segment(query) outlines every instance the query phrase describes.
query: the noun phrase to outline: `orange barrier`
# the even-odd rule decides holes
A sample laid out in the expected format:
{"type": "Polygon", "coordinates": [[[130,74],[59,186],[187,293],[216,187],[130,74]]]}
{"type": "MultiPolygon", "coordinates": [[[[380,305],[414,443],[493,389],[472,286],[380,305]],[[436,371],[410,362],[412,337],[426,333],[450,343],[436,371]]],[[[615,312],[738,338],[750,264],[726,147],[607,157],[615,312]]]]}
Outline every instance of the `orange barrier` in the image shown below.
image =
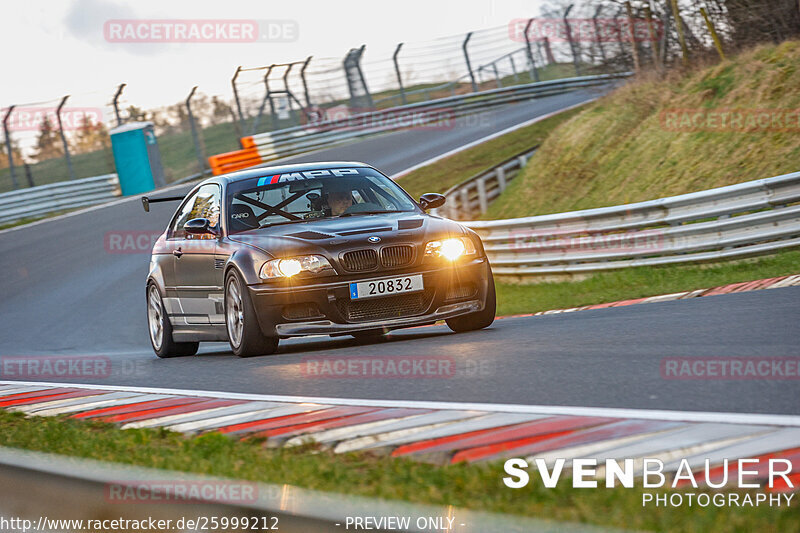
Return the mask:
{"type": "Polygon", "coordinates": [[[263,162],[252,136],[241,138],[242,149],[236,151],[215,155],[208,158],[210,166],[214,175],[218,175],[255,166],[263,162]]]}

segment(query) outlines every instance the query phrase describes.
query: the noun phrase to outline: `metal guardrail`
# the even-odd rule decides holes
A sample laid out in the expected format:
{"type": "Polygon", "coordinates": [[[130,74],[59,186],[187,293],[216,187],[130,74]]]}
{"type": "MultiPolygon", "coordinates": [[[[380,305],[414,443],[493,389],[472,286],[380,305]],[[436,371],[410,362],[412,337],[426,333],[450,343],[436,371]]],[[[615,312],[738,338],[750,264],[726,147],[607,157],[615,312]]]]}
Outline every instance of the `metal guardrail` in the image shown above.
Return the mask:
{"type": "Polygon", "coordinates": [[[56,529],[60,531],[85,531],[90,528],[77,526],[77,522],[115,519],[148,522],[149,518],[172,522],[161,531],[197,531],[206,529],[214,516],[219,524],[234,518],[259,526],[233,529],[268,529],[298,533],[335,533],[357,528],[347,521],[353,517],[408,517],[409,526],[390,530],[424,533],[442,531],[441,527],[424,519],[431,517],[451,517],[464,533],[582,532],[597,533],[623,530],[590,525],[476,511],[445,505],[424,504],[323,492],[285,484],[271,484],[141,467],[18,449],[0,447],[0,516],[30,520],[29,529],[49,530],[56,521],[73,521],[56,529]],[[188,526],[189,519],[196,525],[188,526]]]}
{"type": "MultiPolygon", "coordinates": [[[[481,234],[495,275],[525,278],[533,276],[570,275],[638,266],[708,261],[746,257],[773,252],[800,245],[800,205],[793,205],[800,201],[800,171],[795,173],[651,201],[571,212],[495,221],[473,221],[465,224],[481,234]]],[[[462,187],[455,196],[464,195],[462,187]]],[[[466,203],[474,209],[474,200],[466,203]]]]}
{"type": "Polygon", "coordinates": [[[102,203],[110,200],[120,195],[118,179],[116,174],[105,175],[45,185],[0,194],[0,225],[12,223],[27,218],[36,218],[60,211],[102,203]]]}
{"type": "Polygon", "coordinates": [[[455,220],[470,220],[485,213],[488,208],[488,204],[504,192],[509,182],[515,178],[538,148],[538,146],[517,154],[488,170],[483,171],[445,191],[444,194],[447,198],[447,202],[444,207],[433,210],[434,214],[440,215],[455,220]]]}
{"type": "Polygon", "coordinates": [[[443,123],[464,115],[485,111],[498,106],[535,98],[559,94],[583,88],[603,85],[615,80],[629,77],[630,72],[563,79],[520,85],[448,97],[360,114],[341,119],[320,122],[242,138],[242,150],[210,157],[208,162],[216,175],[261,164],[272,160],[318,149],[331,147],[369,135],[438,123],[443,123]]]}

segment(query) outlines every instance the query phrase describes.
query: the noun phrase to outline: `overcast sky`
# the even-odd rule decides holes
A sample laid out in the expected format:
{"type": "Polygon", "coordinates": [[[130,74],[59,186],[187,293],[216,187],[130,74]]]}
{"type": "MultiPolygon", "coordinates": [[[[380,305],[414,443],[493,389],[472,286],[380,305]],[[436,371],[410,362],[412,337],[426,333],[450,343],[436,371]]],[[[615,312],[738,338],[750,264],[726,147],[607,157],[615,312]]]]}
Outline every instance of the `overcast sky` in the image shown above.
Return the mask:
{"type": "Polygon", "coordinates": [[[71,105],[108,102],[115,85],[126,82],[126,101],[145,108],[171,104],[184,99],[193,85],[198,85],[203,92],[230,97],[230,79],[237,65],[256,66],[302,59],[310,55],[317,57],[341,57],[351,48],[365,43],[373,57],[385,52],[388,58],[397,42],[413,43],[490,27],[506,26],[511,19],[538,15],[539,0],[342,0],[338,1],[266,0],[140,0],[125,2],[118,0],[25,0],[2,2],[0,21],[0,48],[2,52],[2,82],[0,86],[0,106],[49,101],[66,94],[76,95],[71,105]],[[294,42],[164,44],[112,43],[104,39],[103,24],[110,19],[245,19],[265,20],[286,19],[297,21],[299,36],[294,42]]]}

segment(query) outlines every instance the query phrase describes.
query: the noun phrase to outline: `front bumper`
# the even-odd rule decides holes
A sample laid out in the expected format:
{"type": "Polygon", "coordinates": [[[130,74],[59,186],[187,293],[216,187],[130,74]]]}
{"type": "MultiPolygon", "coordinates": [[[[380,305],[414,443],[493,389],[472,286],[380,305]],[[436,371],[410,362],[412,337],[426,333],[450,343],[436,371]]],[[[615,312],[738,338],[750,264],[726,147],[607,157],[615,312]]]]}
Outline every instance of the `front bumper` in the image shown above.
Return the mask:
{"type": "Polygon", "coordinates": [[[490,268],[486,258],[479,258],[467,262],[370,273],[362,275],[342,276],[325,283],[300,282],[293,284],[289,281],[279,284],[265,283],[248,286],[262,333],[267,336],[287,337],[322,334],[327,335],[345,334],[378,329],[388,330],[423,325],[465,314],[483,310],[486,299],[490,268]],[[364,300],[350,300],[349,282],[422,274],[425,288],[413,305],[399,305],[398,299],[415,293],[364,300]],[[287,316],[287,309],[316,309],[316,314],[308,316],[287,316]],[[455,290],[465,287],[475,291],[455,290]]]}

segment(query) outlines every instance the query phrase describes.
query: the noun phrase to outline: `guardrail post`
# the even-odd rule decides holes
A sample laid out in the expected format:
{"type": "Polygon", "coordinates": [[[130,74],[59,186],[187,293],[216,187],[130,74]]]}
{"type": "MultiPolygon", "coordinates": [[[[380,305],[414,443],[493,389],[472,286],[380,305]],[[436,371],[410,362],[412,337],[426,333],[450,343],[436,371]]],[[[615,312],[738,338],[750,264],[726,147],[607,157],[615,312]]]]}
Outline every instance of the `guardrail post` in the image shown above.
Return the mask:
{"type": "Polygon", "coordinates": [[[520,168],[524,167],[527,163],[527,158],[525,155],[521,155],[518,159],[520,166],[520,168]]]}
{"type": "Polygon", "coordinates": [[[242,69],[239,65],[236,70],[234,75],[231,80],[236,107],[238,112],[239,124],[239,129],[243,131],[244,127],[244,120],[241,103],[236,83],[238,76],[242,69]]]}
{"type": "Polygon", "coordinates": [[[486,178],[481,178],[476,181],[479,204],[480,213],[483,214],[488,210],[488,201],[486,187],[486,178]]]}
{"type": "Polygon", "coordinates": [[[9,130],[8,127],[8,120],[16,105],[13,105],[8,108],[3,120],[3,126],[5,142],[8,158],[9,167],[12,184],[13,189],[18,189],[18,184],[16,178],[14,163],[13,158],[13,153],[9,130]]]}
{"type": "Polygon", "coordinates": [[[469,32],[466,37],[462,44],[462,48],[470,78],[471,80],[472,92],[478,92],[478,87],[476,82],[475,77],[471,64],[469,57],[467,46],[470,39],[472,35],[472,32],[469,32]]]}
{"type": "Polygon", "coordinates": [[[113,105],[117,122],[117,126],[122,125],[121,115],[120,114],[118,102],[124,88],[127,84],[123,83],[119,85],[119,86],[114,96],[113,101],[113,105]]]}
{"type": "MultiPolygon", "coordinates": [[[[61,101],[57,108],[56,113],[58,125],[63,147],[65,159],[67,164],[69,176],[71,180],[75,180],[75,176],[73,166],[71,160],[69,148],[65,134],[61,115],[61,111],[70,95],[66,95],[61,101]]],[[[33,181],[29,179],[29,181],[33,181]]]]}
{"type": "Polygon", "coordinates": [[[502,166],[496,169],[495,172],[497,178],[498,186],[500,193],[504,192],[506,188],[507,184],[505,170],[502,166]]]}
{"type": "Polygon", "coordinates": [[[471,203],[469,197],[469,191],[468,187],[461,190],[461,201],[462,207],[461,214],[465,217],[471,217],[472,213],[471,203]]]}
{"type": "Polygon", "coordinates": [[[206,173],[206,166],[205,162],[206,160],[204,151],[202,147],[191,105],[191,100],[195,93],[198,87],[194,85],[185,102],[192,134],[194,146],[200,169],[201,176],[206,173]]]}
{"type": "Polygon", "coordinates": [[[399,88],[402,104],[407,104],[407,99],[406,97],[398,62],[398,55],[404,43],[400,42],[397,46],[395,51],[393,55],[393,59],[394,67],[399,88]]]}

